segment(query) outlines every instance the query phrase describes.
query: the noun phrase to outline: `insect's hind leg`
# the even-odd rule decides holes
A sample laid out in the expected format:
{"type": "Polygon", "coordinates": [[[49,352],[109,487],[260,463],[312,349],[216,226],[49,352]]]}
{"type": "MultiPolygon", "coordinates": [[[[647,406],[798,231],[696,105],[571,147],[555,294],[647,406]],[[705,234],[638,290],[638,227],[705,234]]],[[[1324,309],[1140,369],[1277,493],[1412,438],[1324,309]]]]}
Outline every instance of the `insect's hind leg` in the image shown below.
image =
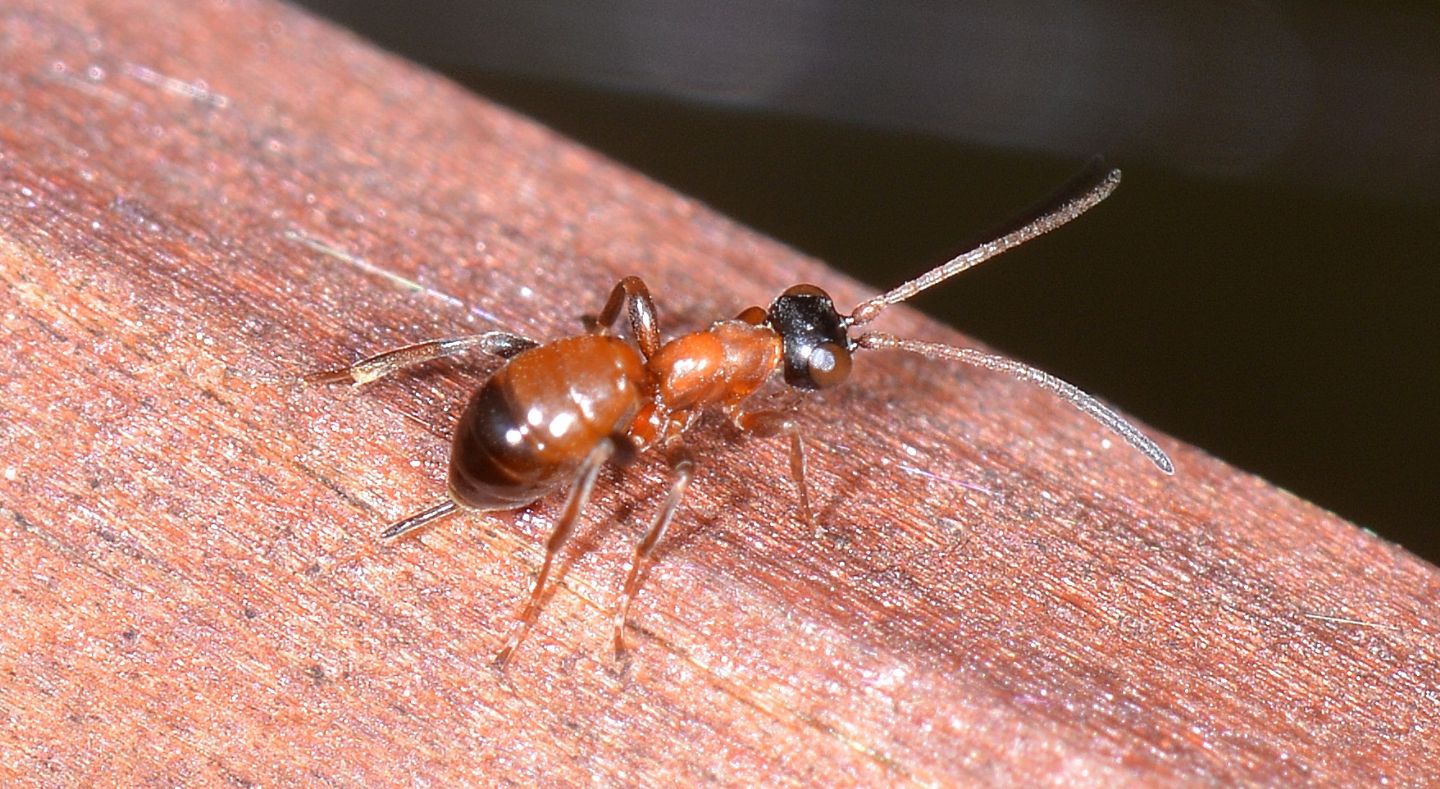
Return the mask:
{"type": "Polygon", "coordinates": [[[611,437],[597,444],[589,453],[579,468],[560,516],[555,523],[545,545],[545,556],[531,589],[526,603],[502,649],[495,658],[494,665],[503,670],[532,625],[542,605],[543,592],[555,558],[568,539],[588,502],[600,468],[621,449],[620,439],[611,437]]]}
{"type": "Polygon", "coordinates": [[[617,605],[614,623],[614,647],[617,659],[625,655],[624,632],[630,606],[648,572],[653,551],[662,538],[677,509],[694,474],[694,462],[681,450],[671,455],[670,462],[673,476],[670,490],[650,527],[640,542],[636,544],[625,583],[617,605]]]}
{"type": "Polygon", "coordinates": [[[478,348],[488,354],[508,359],[523,351],[536,346],[536,342],[519,335],[499,331],[437,339],[413,344],[382,352],[344,367],[304,374],[300,378],[301,382],[315,384],[346,382],[356,384],[364,384],[392,374],[406,368],[439,358],[457,355],[478,348]]]}

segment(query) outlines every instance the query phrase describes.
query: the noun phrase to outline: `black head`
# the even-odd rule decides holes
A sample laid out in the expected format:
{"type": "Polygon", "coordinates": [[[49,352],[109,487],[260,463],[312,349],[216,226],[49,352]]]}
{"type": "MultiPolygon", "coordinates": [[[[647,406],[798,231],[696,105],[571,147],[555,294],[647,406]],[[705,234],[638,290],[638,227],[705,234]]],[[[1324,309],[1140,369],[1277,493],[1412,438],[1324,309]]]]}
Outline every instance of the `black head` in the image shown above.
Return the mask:
{"type": "Polygon", "coordinates": [[[783,351],[783,375],[786,383],[796,388],[812,390],[829,388],[844,381],[851,369],[851,352],[855,347],[848,338],[848,320],[837,312],[829,295],[815,285],[801,284],[787,289],[769,306],[765,323],[781,336],[783,351]]]}

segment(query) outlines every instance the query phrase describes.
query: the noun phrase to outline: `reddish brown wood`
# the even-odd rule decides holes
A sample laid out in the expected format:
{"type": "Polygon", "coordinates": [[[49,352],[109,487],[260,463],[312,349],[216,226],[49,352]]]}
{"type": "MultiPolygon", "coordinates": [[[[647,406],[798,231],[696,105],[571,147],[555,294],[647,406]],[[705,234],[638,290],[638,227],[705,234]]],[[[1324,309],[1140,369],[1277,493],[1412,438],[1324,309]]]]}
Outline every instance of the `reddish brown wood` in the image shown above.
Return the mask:
{"type": "MultiPolygon", "coordinates": [[[[665,487],[658,458],[605,478],[554,596],[504,678],[487,668],[526,589],[555,500],[521,514],[462,518],[397,546],[377,543],[378,527],[441,496],[448,426],[485,365],[448,363],[360,390],[265,386],[263,376],[344,362],[404,341],[501,326],[544,339],[572,331],[622,274],[644,275],[670,329],[694,327],[808,279],[852,303],[866,293],[832,273],[538,127],[286,7],[260,2],[13,0],[0,9],[0,318],[0,561],[1,783],[462,783],[809,784],[1180,781],[1341,784],[1421,783],[1439,774],[1436,615],[1440,572],[1401,550],[1197,451],[1168,441],[1180,471],[1168,479],[1051,396],[991,374],[876,354],[860,359],[855,385],[809,402],[804,415],[823,537],[815,540],[798,520],[782,446],[709,429],[696,437],[701,474],[634,612],[634,662],[617,667],[608,651],[608,620],[629,550],[665,487]]],[[[887,329],[940,340],[956,335],[899,309],[887,329]]]]}

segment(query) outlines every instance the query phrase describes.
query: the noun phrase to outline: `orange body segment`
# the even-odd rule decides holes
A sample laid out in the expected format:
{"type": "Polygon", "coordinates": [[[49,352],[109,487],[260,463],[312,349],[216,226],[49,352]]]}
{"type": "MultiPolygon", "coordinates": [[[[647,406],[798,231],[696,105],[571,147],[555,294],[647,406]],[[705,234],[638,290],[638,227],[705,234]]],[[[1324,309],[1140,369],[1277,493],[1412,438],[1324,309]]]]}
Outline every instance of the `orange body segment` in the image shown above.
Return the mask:
{"type": "Polygon", "coordinates": [[[706,330],[681,336],[665,344],[647,365],[656,382],[658,399],[670,411],[687,411],[713,404],[733,404],[750,395],[771,376],[780,361],[781,346],[779,336],[768,327],[753,325],[740,320],[718,321],[706,330]]]}

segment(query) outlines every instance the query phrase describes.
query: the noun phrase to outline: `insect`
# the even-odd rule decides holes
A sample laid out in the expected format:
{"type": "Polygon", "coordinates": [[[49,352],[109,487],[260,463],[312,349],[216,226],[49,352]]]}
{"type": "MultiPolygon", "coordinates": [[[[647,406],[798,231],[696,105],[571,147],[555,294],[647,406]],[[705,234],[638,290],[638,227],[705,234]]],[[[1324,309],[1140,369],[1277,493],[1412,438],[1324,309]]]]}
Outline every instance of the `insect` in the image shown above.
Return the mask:
{"type": "Polygon", "coordinates": [[[1120,182],[1120,171],[1091,167],[1018,227],[841,314],[825,291],[807,283],[788,288],[765,309],[753,306],[703,329],[662,342],[652,298],[641,278],[622,278],[587,332],[541,344],[519,335],[496,331],[427,341],[386,351],[345,367],[306,375],[307,382],[368,382],[420,363],[477,349],[505,361],[470,398],[453,432],[446,500],[391,524],[380,536],[396,538],[460,511],[515,510],[568,487],[564,506],[545,543],[545,556],[512,632],[495,661],[503,668],[538,614],[552,564],[585,509],[602,465],[658,448],[669,461],[670,487],[633,554],[615,612],[613,642],[617,657],[625,654],[624,634],[629,608],[646,574],[654,547],[661,541],[693,477],[695,461],[685,449],[684,436],[704,409],[720,409],[741,432],[788,440],[790,465],[805,522],[815,527],[806,481],[805,445],[789,410],[752,407],[750,397],[778,371],[787,386],[800,390],[825,390],[845,382],[857,351],[891,349],[1003,371],[1051,391],[1114,432],[1168,474],[1174,469],[1165,452],[1117,413],[1069,383],[1019,362],[977,350],[906,339],[874,331],[851,335],[887,309],[975,265],[1071,221],[1104,200],[1120,182]],[[624,312],[633,335],[630,343],[610,332],[624,312]]]}

